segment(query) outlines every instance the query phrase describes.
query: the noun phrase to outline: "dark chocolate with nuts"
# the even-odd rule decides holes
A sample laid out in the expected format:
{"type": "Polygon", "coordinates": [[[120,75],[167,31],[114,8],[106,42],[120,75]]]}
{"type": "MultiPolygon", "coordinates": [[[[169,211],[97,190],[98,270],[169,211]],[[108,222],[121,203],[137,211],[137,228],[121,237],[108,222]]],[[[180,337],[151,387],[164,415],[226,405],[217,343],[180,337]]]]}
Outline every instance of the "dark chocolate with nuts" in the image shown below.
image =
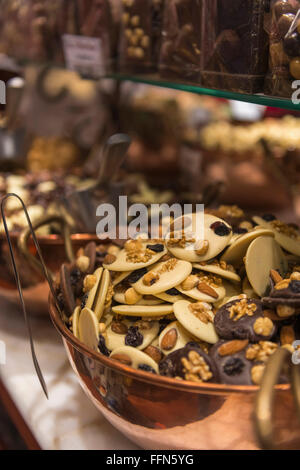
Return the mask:
{"type": "MultiPolygon", "coordinates": [[[[253,221],[236,206],[223,206],[211,214],[204,214],[206,247],[204,251],[197,237],[197,229],[193,234],[193,215],[190,220],[188,237],[181,230],[179,239],[168,238],[156,240],[144,239],[128,240],[120,246],[114,243],[89,244],[78,252],[74,263],[62,266],[60,283],[57,288],[58,302],[62,311],[64,320],[75,336],[89,347],[113,359],[142,372],[157,373],[167,377],[199,383],[221,383],[233,385],[260,385],[268,359],[282,346],[293,354],[298,348],[296,341],[300,338],[299,316],[300,308],[300,257],[294,253],[299,248],[295,244],[295,227],[292,231],[273,216],[253,217],[253,221]],[[281,264],[277,266],[277,259],[264,251],[270,246],[279,254],[281,264]],[[268,297],[261,298],[257,293],[261,288],[261,284],[268,286],[268,297]],[[246,232],[234,233],[228,219],[238,228],[245,228],[246,232]],[[256,260],[264,259],[262,265],[250,263],[252,257],[256,260]],[[284,229],[284,237],[275,238],[284,229]],[[262,276],[261,270],[267,265],[267,269],[262,276]],[[285,252],[280,249],[280,244],[284,244],[285,252]],[[252,248],[258,246],[258,252],[252,248]]],[[[172,230],[183,221],[178,220],[172,222],[172,230]]],[[[287,377],[283,374],[278,381],[286,383],[287,377]]]]}

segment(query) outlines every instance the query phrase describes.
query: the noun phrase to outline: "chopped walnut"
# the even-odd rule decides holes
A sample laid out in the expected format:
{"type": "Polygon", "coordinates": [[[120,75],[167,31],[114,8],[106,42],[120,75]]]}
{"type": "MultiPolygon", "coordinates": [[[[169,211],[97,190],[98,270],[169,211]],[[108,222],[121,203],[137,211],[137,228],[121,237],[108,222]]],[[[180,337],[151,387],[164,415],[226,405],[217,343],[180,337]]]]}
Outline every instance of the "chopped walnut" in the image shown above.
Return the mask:
{"type": "Polygon", "coordinates": [[[171,258],[163,264],[161,268],[157,271],[160,274],[164,274],[164,273],[172,271],[175,267],[177,265],[178,261],[176,258],[171,258]]]}
{"type": "Polygon", "coordinates": [[[254,324],[254,331],[257,335],[268,336],[271,334],[274,327],[272,320],[266,317],[261,317],[257,319],[254,324]]]}
{"type": "Polygon", "coordinates": [[[202,271],[200,271],[200,272],[196,274],[200,282],[203,282],[207,284],[212,287],[216,288],[222,286],[223,282],[222,283],[222,278],[216,275],[210,273],[206,273],[202,271]]]}
{"type": "Polygon", "coordinates": [[[204,382],[210,380],[213,376],[208,365],[200,354],[195,351],[190,351],[188,354],[188,358],[182,358],[181,360],[183,367],[184,376],[185,380],[188,380],[196,382],[204,382]]]}
{"type": "Polygon", "coordinates": [[[257,305],[253,303],[249,304],[247,299],[243,298],[238,302],[231,306],[229,310],[230,314],[229,318],[233,320],[233,321],[237,321],[241,318],[246,315],[251,316],[253,316],[257,309],[257,305]]]}
{"type": "Polygon", "coordinates": [[[299,239],[299,232],[292,226],[286,224],[278,220],[274,220],[271,224],[272,228],[273,228],[278,232],[283,234],[293,239],[299,239]]]}
{"type": "Polygon", "coordinates": [[[210,305],[200,302],[196,302],[198,303],[193,303],[189,305],[189,309],[191,313],[195,315],[199,320],[206,324],[211,323],[213,323],[213,316],[212,311],[210,305]]]}
{"type": "Polygon", "coordinates": [[[126,260],[127,262],[136,263],[145,263],[151,260],[151,259],[155,253],[151,250],[147,248],[145,250],[129,251],[127,252],[126,256],[126,260]]]}
{"type": "Polygon", "coordinates": [[[139,240],[127,240],[124,246],[126,252],[131,252],[142,251],[143,247],[143,245],[141,241],[139,240]]]}
{"type": "Polygon", "coordinates": [[[275,343],[267,341],[261,341],[257,344],[254,344],[249,347],[246,352],[246,357],[248,360],[255,361],[267,362],[268,358],[275,352],[278,347],[279,346],[275,343]]]}

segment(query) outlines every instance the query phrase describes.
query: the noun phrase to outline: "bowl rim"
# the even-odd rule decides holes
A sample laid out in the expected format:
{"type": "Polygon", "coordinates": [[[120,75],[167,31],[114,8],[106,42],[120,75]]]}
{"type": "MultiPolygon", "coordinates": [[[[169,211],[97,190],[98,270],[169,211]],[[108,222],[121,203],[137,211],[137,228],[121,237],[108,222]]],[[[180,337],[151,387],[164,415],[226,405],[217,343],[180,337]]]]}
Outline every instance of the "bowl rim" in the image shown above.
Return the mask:
{"type": "MultiPolygon", "coordinates": [[[[44,244],[54,245],[59,244],[64,244],[63,236],[56,234],[50,234],[48,235],[37,235],[37,240],[38,238],[39,243],[44,244]]],[[[85,242],[94,241],[100,241],[96,234],[80,233],[75,233],[70,235],[73,242],[80,241],[87,241],[85,242]]],[[[17,241],[20,235],[21,231],[10,231],[10,237],[13,241],[17,241]]],[[[1,232],[0,235],[0,241],[7,241],[5,233],[1,232]]]]}
{"type": "MultiPolygon", "coordinates": [[[[235,385],[212,383],[197,383],[189,381],[178,380],[156,374],[152,374],[134,369],[91,349],[74,336],[72,332],[66,326],[61,318],[53,297],[49,291],[48,304],[50,317],[55,327],[62,337],[65,343],[70,343],[70,345],[84,355],[99,362],[109,368],[128,376],[150,384],[181,391],[188,392],[196,392],[204,394],[206,393],[220,395],[232,393],[254,393],[258,391],[260,387],[256,385],[235,385]]],[[[280,384],[275,386],[275,391],[289,391],[291,387],[290,384],[280,384]]]]}

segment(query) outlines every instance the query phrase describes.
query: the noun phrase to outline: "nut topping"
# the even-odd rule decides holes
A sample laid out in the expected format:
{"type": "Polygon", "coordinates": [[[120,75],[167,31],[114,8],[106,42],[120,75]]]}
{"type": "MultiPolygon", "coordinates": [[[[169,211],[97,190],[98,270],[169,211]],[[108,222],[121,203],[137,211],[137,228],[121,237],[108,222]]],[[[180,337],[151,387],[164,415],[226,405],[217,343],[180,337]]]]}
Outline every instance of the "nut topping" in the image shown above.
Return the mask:
{"type": "Polygon", "coordinates": [[[174,348],[175,345],[178,337],[177,330],[174,328],[173,328],[169,330],[164,336],[161,343],[161,348],[164,350],[168,351],[174,348]]]}
{"type": "Polygon", "coordinates": [[[229,318],[233,320],[233,321],[237,321],[241,318],[246,315],[251,316],[253,316],[257,309],[257,307],[255,303],[250,304],[247,299],[241,299],[240,301],[231,306],[229,310],[230,314],[229,318]]]}
{"type": "Polygon", "coordinates": [[[204,294],[205,294],[213,298],[218,299],[218,293],[211,287],[207,284],[203,282],[199,282],[197,289],[204,294]]]}
{"type": "Polygon", "coordinates": [[[122,364],[130,366],[132,363],[130,357],[125,354],[116,354],[112,356],[111,357],[111,358],[116,360],[122,363],[122,364]]]}
{"type": "Polygon", "coordinates": [[[125,335],[127,334],[128,330],[128,329],[127,325],[119,321],[114,321],[113,323],[112,321],[111,330],[115,333],[125,335]]]}
{"type": "Polygon", "coordinates": [[[223,356],[232,355],[237,353],[241,351],[248,345],[249,341],[247,340],[232,340],[221,345],[218,350],[218,354],[223,357],[223,356]]]}
{"type": "Polygon", "coordinates": [[[266,317],[259,317],[255,322],[253,327],[254,329],[254,331],[257,335],[268,336],[271,334],[274,327],[272,320],[266,317]]]}

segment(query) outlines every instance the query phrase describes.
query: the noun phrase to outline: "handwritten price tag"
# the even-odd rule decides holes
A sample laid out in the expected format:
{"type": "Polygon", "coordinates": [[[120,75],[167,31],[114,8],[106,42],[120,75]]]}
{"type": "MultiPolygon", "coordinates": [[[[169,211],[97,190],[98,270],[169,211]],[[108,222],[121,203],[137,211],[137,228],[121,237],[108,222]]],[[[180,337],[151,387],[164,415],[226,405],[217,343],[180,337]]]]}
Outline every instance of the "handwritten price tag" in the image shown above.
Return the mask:
{"type": "Polygon", "coordinates": [[[85,77],[94,78],[98,78],[105,75],[105,70],[102,47],[102,43],[100,38],[95,38],[73,35],[66,34],[62,36],[63,42],[64,54],[67,68],[75,71],[85,77]]]}

